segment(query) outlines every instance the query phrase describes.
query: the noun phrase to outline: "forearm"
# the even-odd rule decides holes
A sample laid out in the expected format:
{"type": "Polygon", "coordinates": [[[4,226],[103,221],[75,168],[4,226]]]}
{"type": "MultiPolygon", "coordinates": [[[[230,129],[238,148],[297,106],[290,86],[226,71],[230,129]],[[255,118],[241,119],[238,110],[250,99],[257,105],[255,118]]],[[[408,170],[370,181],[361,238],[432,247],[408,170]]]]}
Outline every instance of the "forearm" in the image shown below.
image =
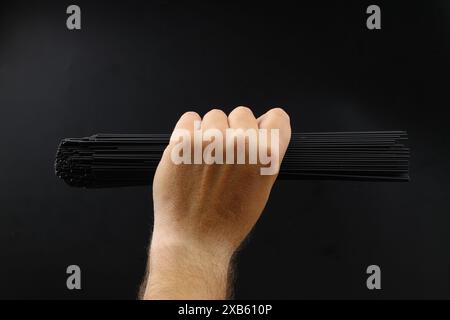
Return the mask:
{"type": "Polygon", "coordinates": [[[227,298],[229,270],[231,254],[215,254],[204,248],[197,245],[182,243],[177,241],[163,242],[155,238],[152,242],[149,257],[149,274],[143,297],[145,299],[221,299],[227,298]]]}

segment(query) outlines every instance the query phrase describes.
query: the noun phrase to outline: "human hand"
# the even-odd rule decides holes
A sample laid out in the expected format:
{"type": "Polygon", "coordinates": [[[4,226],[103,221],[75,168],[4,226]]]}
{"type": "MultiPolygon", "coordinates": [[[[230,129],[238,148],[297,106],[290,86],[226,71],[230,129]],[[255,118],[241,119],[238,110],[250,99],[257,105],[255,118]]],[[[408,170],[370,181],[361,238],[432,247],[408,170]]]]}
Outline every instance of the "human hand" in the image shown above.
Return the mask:
{"type": "MultiPolygon", "coordinates": [[[[150,273],[144,298],[169,299],[226,298],[228,271],[231,257],[256,223],[269,197],[276,175],[261,175],[262,164],[175,164],[171,157],[175,143],[172,139],[163,155],[156,172],[153,183],[154,225],[150,253],[150,273]]],[[[201,119],[197,113],[191,112],[185,113],[178,121],[175,129],[185,129],[194,137],[194,121],[201,121],[201,130],[218,129],[225,135],[226,128],[239,129],[253,129],[257,132],[261,129],[279,129],[279,160],[280,164],[286,151],[291,135],[290,121],[288,115],[280,108],[272,109],[256,120],[250,108],[238,107],[228,115],[216,109],[210,111],[201,119]]],[[[236,143],[227,138],[222,148],[225,154],[227,145],[236,143]]],[[[245,156],[249,157],[249,138],[246,137],[245,156]]],[[[266,149],[273,153],[275,149],[270,140],[266,149]]],[[[236,159],[238,149],[234,148],[236,159]]]]}

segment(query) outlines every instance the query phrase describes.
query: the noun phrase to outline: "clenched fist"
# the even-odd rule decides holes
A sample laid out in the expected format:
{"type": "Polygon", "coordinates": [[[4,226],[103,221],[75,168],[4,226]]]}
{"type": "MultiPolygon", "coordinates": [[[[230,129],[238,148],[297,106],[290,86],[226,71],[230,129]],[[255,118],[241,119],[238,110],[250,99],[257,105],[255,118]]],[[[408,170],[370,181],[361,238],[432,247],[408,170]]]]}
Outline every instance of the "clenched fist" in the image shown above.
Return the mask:
{"type": "Polygon", "coordinates": [[[247,107],[238,107],[227,116],[223,111],[215,109],[208,112],[201,118],[196,112],[188,112],[181,116],[157,169],[153,183],[154,224],[149,257],[149,272],[147,281],[144,285],[144,299],[222,299],[227,297],[229,270],[231,257],[256,223],[267,201],[278,171],[261,170],[270,166],[277,169],[286,151],[291,135],[290,121],[288,115],[280,108],[272,109],[257,119],[247,107]],[[186,160],[180,163],[180,157],[186,160]]]}

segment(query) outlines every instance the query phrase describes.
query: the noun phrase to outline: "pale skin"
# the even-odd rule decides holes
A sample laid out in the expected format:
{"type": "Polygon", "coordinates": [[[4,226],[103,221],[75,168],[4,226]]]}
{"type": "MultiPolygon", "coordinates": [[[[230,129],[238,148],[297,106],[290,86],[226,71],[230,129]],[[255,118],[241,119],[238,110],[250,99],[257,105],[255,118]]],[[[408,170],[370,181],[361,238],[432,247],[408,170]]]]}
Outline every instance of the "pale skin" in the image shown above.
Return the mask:
{"type": "MultiPolygon", "coordinates": [[[[154,224],[149,255],[149,272],[143,286],[143,299],[225,299],[229,297],[230,268],[232,257],[258,220],[266,204],[272,187],[276,179],[276,175],[260,175],[260,164],[211,164],[186,164],[176,165],[171,161],[170,153],[174,143],[170,143],[166,149],[156,171],[153,183],[154,224]]],[[[279,146],[280,160],[283,158],[290,140],[291,132],[289,115],[280,108],[273,108],[257,119],[248,107],[237,107],[227,116],[222,110],[214,109],[205,114],[202,119],[196,112],[188,112],[182,115],[175,127],[194,131],[194,121],[201,121],[201,130],[215,128],[223,131],[228,128],[255,129],[279,129],[279,146]]]]}

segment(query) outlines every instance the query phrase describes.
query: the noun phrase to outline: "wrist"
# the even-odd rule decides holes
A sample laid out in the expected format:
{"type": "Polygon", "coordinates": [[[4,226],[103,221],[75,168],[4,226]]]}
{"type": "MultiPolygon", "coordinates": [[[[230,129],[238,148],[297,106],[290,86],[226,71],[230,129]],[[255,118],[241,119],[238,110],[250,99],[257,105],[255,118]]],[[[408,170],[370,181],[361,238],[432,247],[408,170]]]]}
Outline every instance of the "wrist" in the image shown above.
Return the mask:
{"type": "Polygon", "coordinates": [[[152,238],[149,255],[150,258],[153,262],[155,267],[169,261],[182,262],[187,265],[203,267],[215,266],[221,268],[219,269],[227,268],[229,264],[234,251],[229,247],[214,245],[192,239],[167,237],[163,239],[154,237],[152,238]]]}
{"type": "Polygon", "coordinates": [[[222,299],[226,298],[228,286],[228,280],[230,263],[233,252],[229,249],[225,248],[217,248],[215,251],[213,246],[192,239],[170,236],[162,237],[155,231],[152,239],[149,257],[149,274],[145,297],[152,299],[222,299]]]}
{"type": "Polygon", "coordinates": [[[182,228],[174,226],[168,227],[165,225],[155,223],[152,236],[150,253],[164,251],[173,251],[181,254],[183,252],[194,258],[197,256],[202,256],[215,263],[228,263],[237,248],[237,245],[225,236],[221,236],[216,232],[205,232],[201,233],[197,230],[191,230],[186,227],[182,228]]]}

